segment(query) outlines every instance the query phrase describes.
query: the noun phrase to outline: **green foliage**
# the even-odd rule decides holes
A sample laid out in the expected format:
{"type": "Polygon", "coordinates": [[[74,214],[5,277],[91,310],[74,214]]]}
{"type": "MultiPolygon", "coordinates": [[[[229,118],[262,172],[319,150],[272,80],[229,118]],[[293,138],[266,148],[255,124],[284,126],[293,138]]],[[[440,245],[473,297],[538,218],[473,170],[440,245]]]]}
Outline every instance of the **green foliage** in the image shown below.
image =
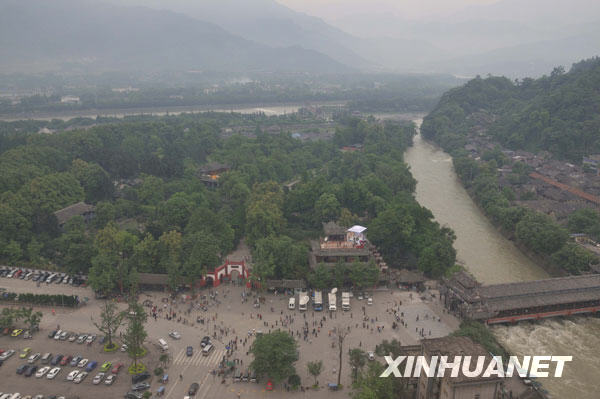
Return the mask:
{"type": "Polygon", "coordinates": [[[593,209],[586,208],[575,211],[569,215],[567,226],[571,233],[583,233],[587,234],[596,241],[600,241],[600,213],[593,209]]]}
{"type": "Polygon", "coordinates": [[[559,250],[552,254],[552,261],[567,271],[572,274],[577,274],[583,271],[588,270],[590,265],[598,262],[597,257],[589,251],[571,243],[567,243],[559,250]]]}
{"type": "Polygon", "coordinates": [[[359,371],[360,373],[367,362],[367,355],[363,350],[356,348],[349,350],[349,360],[352,370],[352,377],[355,382],[358,377],[359,371]]]}
{"type": "Polygon", "coordinates": [[[568,239],[568,235],[565,230],[547,216],[539,213],[528,212],[516,226],[516,234],[519,239],[536,253],[549,255],[561,249],[568,239]]]}
{"type": "Polygon", "coordinates": [[[477,321],[463,321],[461,324],[459,329],[451,334],[453,336],[463,336],[468,337],[475,342],[480,344],[484,347],[491,353],[494,355],[500,356],[507,358],[508,354],[498,342],[487,326],[477,321]]]}
{"type": "Polygon", "coordinates": [[[353,390],[351,395],[352,399],[389,399],[408,398],[409,396],[405,394],[401,380],[397,378],[382,378],[378,377],[385,371],[385,366],[378,362],[369,362],[368,369],[364,372],[360,372],[352,385],[353,390]]]}
{"type": "Polygon", "coordinates": [[[508,78],[492,77],[485,79],[478,77],[461,87],[450,91],[444,95],[432,113],[425,118],[422,128],[423,137],[436,141],[448,152],[464,147],[467,132],[483,122],[488,134],[505,147],[532,151],[547,150],[559,158],[568,159],[579,163],[583,156],[600,152],[600,137],[597,133],[600,128],[600,118],[597,111],[600,96],[595,88],[600,84],[600,59],[596,57],[573,65],[568,74],[556,73],[536,79],[524,79],[519,82],[511,82],[508,78]]]}
{"type": "Polygon", "coordinates": [[[309,374],[313,376],[315,380],[315,385],[318,385],[317,379],[320,374],[321,374],[323,367],[323,362],[321,360],[317,361],[307,362],[307,367],[309,374]]]}
{"type": "Polygon", "coordinates": [[[293,337],[286,332],[279,331],[275,331],[256,338],[251,347],[249,352],[255,357],[250,366],[258,375],[269,377],[276,384],[286,379],[295,374],[294,364],[298,359],[297,344],[293,337]]]}
{"type": "Polygon", "coordinates": [[[118,330],[122,325],[126,316],[125,313],[118,311],[118,307],[114,302],[106,300],[104,303],[100,316],[100,322],[97,322],[92,319],[94,326],[105,335],[107,342],[104,348],[112,348],[117,345],[113,345],[113,338],[116,334],[118,330]]]}

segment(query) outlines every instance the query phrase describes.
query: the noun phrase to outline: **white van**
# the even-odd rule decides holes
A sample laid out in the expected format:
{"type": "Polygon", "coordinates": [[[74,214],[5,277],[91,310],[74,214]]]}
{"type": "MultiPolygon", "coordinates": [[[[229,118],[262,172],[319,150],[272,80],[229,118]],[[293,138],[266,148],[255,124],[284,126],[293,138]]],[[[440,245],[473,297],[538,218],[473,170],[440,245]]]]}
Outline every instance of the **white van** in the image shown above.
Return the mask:
{"type": "Polygon", "coordinates": [[[295,308],[295,297],[293,297],[289,299],[288,307],[290,310],[294,310],[295,308]]]}
{"type": "Polygon", "coordinates": [[[158,338],[158,343],[162,351],[167,351],[169,348],[167,343],[164,339],[160,338],[159,340],[158,338]]]}
{"type": "Polygon", "coordinates": [[[214,346],[213,345],[209,343],[202,349],[202,355],[207,357],[214,348],[214,346]]]}

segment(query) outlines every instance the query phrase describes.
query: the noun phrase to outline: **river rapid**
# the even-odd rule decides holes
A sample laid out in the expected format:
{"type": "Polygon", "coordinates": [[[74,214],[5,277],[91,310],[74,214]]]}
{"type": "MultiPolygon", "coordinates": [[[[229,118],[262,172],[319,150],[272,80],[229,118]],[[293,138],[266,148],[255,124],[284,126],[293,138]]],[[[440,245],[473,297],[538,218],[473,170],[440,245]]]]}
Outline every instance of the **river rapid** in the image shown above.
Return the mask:
{"type": "MultiPolygon", "coordinates": [[[[482,283],[489,284],[549,278],[547,273],[522,253],[513,243],[498,232],[469,196],[454,172],[450,155],[416,135],[414,145],[405,153],[405,159],[417,181],[416,198],[420,204],[430,209],[439,223],[453,228],[457,237],[455,244],[458,261],[482,283]]],[[[527,322],[512,326],[494,326],[492,330],[501,343],[514,355],[573,355],[573,362],[566,364],[562,378],[545,378],[540,380],[551,398],[600,399],[600,319],[593,317],[575,317],[531,323],[527,322]]],[[[418,119],[414,121],[419,127],[422,120],[418,119]]]]}

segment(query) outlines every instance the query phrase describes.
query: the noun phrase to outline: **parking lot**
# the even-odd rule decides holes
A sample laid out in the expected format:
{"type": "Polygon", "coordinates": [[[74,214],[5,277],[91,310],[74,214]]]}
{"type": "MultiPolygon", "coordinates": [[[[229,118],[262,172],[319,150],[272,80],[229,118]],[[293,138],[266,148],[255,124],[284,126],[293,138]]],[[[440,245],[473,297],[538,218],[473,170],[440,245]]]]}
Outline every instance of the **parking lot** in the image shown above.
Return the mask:
{"type": "MultiPolygon", "coordinates": [[[[149,317],[146,326],[148,355],[141,359],[150,371],[159,366],[160,351],[156,345],[159,338],[166,339],[170,360],[166,371],[170,378],[164,386],[165,398],[183,398],[193,382],[199,383],[196,399],[221,398],[238,398],[289,397],[308,397],[325,398],[331,396],[348,397],[349,389],[331,393],[327,389],[287,392],[285,385],[276,385],[273,392],[266,391],[266,380],[255,382],[234,382],[232,373],[223,378],[212,374],[227,352],[226,346],[230,343],[232,350],[228,360],[234,363],[237,371],[245,372],[253,358],[247,353],[257,331],[269,332],[278,329],[294,334],[298,345],[300,358],[295,366],[305,388],[313,384],[313,378],[308,373],[306,364],[310,361],[323,360],[323,370],[318,380],[322,387],[337,381],[338,353],[336,331],[348,331],[343,347],[342,384],[346,387],[350,386],[350,369],[347,356],[348,349],[355,348],[371,351],[383,340],[399,339],[403,344],[417,344],[422,330],[427,337],[437,337],[446,335],[458,326],[458,321],[442,311],[436,299],[407,291],[385,290],[372,292],[373,306],[352,297],[350,311],[318,312],[312,310],[312,303],[306,312],[288,309],[288,295],[265,293],[266,300],[259,309],[253,306],[253,296],[243,302],[244,287],[225,284],[217,288],[199,291],[209,298],[206,310],[185,294],[178,297],[176,301],[167,301],[166,293],[156,292],[140,293],[140,302],[151,303],[157,307],[157,318],[149,317]],[[211,336],[215,348],[207,357],[201,354],[200,340],[206,335],[211,336]],[[392,324],[396,319],[393,311],[403,312],[406,325],[392,330],[392,324]],[[182,334],[179,340],[168,336],[173,330],[182,334]],[[194,353],[189,357],[185,349],[191,345],[194,353]],[[308,328],[308,335],[304,337],[304,328],[308,328]],[[197,323],[198,318],[204,319],[204,323],[197,323]]],[[[88,288],[44,283],[38,288],[35,283],[25,280],[0,278],[0,286],[15,292],[59,293],[91,298],[88,303],[76,309],[56,308],[54,315],[49,307],[40,307],[44,313],[39,332],[30,340],[0,335],[0,349],[14,349],[18,352],[5,362],[0,371],[1,391],[16,392],[33,396],[37,394],[84,398],[121,398],[131,387],[131,378],[123,368],[113,386],[93,385],[92,380],[101,364],[107,361],[131,364],[131,359],[123,352],[104,353],[97,339],[91,346],[47,338],[48,333],[58,327],[71,332],[100,334],[91,322],[99,319],[101,301],[95,299],[88,288]],[[16,368],[27,361],[17,356],[24,347],[32,347],[32,352],[79,355],[98,362],[98,366],[80,385],[65,381],[65,377],[75,367],[65,366],[54,380],[16,375],[16,368]]],[[[152,375],[150,391],[155,395],[161,384],[158,377],[152,375]]],[[[127,304],[121,303],[120,308],[124,310],[127,304]]],[[[146,310],[151,316],[151,306],[146,310]]]]}

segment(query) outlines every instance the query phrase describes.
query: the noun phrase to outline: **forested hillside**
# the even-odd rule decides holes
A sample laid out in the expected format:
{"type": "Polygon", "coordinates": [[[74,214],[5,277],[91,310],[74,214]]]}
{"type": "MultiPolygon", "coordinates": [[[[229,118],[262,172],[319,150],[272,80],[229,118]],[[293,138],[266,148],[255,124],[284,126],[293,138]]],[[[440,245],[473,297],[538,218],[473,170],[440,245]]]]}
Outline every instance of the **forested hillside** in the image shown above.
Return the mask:
{"type": "MultiPolygon", "coordinates": [[[[439,276],[454,264],[453,233],[434,222],[432,213],[418,205],[412,195],[416,184],[402,158],[415,132],[414,126],[391,123],[382,124],[344,117],[331,141],[300,141],[288,133],[266,134],[261,127],[277,117],[281,121],[294,115],[268,118],[260,115],[244,116],[237,114],[197,114],[157,118],[151,117],[50,134],[29,134],[25,142],[11,141],[11,148],[0,153],[0,260],[9,264],[53,265],[71,273],[88,273],[93,287],[105,292],[125,286],[135,272],[167,273],[173,288],[186,279],[196,278],[219,263],[244,236],[254,252],[254,273],[264,278],[310,278],[307,238],[319,236],[322,221],[335,220],[346,226],[359,222],[369,226],[369,236],[391,265],[398,264],[400,255],[429,274],[439,276]],[[96,216],[87,224],[82,217],[74,217],[60,230],[54,212],[79,201],[94,204],[96,216]],[[207,189],[198,176],[198,169],[208,161],[229,164],[232,169],[220,177],[218,189],[207,189]],[[221,134],[223,128],[242,123],[256,124],[255,139],[237,135],[225,138],[221,134]],[[339,146],[362,143],[362,151],[342,153],[339,146]],[[292,191],[283,190],[283,183],[300,179],[292,191]]],[[[319,278],[342,284],[364,279],[365,265],[342,265],[319,278]]],[[[23,122],[14,123],[24,129],[23,122]]]]}
{"type": "Polygon", "coordinates": [[[596,57],[573,65],[567,74],[562,67],[555,68],[550,75],[535,80],[530,78],[514,81],[501,77],[476,78],[459,88],[451,90],[442,97],[437,107],[423,122],[422,131],[424,137],[435,141],[448,151],[453,151],[466,145],[468,134],[487,135],[508,149],[523,149],[534,153],[543,150],[550,151],[555,157],[579,163],[583,156],[600,152],[600,58],[596,57]]]}

